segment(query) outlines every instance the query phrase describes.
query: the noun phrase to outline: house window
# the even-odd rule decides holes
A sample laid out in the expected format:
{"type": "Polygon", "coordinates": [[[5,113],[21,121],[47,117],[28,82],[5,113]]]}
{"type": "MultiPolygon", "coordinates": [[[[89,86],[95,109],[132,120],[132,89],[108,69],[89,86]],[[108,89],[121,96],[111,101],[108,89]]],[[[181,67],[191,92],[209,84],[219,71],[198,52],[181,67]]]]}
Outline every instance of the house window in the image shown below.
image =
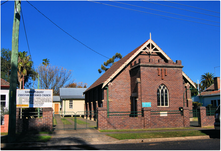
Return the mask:
{"type": "Polygon", "coordinates": [[[216,100],[211,100],[212,107],[216,107],[216,100]]]}
{"type": "Polygon", "coordinates": [[[157,106],[163,107],[168,106],[169,106],[169,92],[166,86],[164,85],[160,85],[157,91],[157,106]]]}
{"type": "Polygon", "coordinates": [[[69,100],[69,108],[72,109],[73,109],[73,100],[69,100]]]}
{"type": "Polygon", "coordinates": [[[4,101],[6,100],[6,95],[1,95],[1,100],[5,100],[4,101]]]}

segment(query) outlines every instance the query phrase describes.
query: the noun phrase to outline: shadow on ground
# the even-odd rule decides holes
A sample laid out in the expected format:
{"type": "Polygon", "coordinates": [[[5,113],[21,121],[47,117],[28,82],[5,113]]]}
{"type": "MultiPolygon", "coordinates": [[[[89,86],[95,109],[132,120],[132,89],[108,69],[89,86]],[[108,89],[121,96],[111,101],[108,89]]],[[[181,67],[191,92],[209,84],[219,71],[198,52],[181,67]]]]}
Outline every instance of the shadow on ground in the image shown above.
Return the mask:
{"type": "Polygon", "coordinates": [[[212,129],[208,129],[210,130],[199,130],[203,133],[205,133],[205,134],[210,136],[210,138],[216,138],[220,139],[220,131],[218,130],[212,129]]]}
{"type": "Polygon", "coordinates": [[[79,138],[71,137],[67,137],[65,138],[58,138],[49,143],[48,142],[39,144],[35,142],[25,143],[25,142],[13,144],[8,144],[4,147],[0,149],[4,150],[49,150],[53,149],[60,150],[71,150],[75,149],[86,150],[95,150],[97,149],[88,144],[83,140],[79,138]],[[70,144],[74,144],[75,145],[70,145],[70,144]]]}
{"type": "MultiPolygon", "coordinates": [[[[89,150],[93,150],[97,149],[93,147],[82,139],[80,138],[74,137],[56,138],[51,138],[50,141],[40,141],[36,142],[34,138],[40,136],[38,131],[33,131],[31,132],[29,132],[18,134],[14,137],[16,138],[14,142],[15,143],[8,143],[8,136],[1,136],[1,143],[4,143],[3,147],[2,145],[1,148],[3,150],[40,150],[55,149],[57,150],[64,149],[68,150],[73,149],[89,150]]],[[[54,132],[51,133],[46,135],[47,136],[53,133],[56,133],[54,132]]],[[[45,134],[41,135],[41,136],[45,136],[43,135],[45,134]]]]}

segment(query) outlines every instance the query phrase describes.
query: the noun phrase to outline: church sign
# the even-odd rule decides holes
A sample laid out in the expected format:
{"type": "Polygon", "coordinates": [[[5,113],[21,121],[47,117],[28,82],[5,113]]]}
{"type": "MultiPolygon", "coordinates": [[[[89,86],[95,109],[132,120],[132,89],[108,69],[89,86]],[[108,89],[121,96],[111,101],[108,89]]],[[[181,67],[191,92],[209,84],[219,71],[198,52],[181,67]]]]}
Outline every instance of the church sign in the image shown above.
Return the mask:
{"type": "Polygon", "coordinates": [[[151,102],[142,102],[142,107],[151,107],[151,102]]]}
{"type": "Polygon", "coordinates": [[[39,108],[52,107],[53,99],[53,90],[35,89],[17,89],[16,102],[16,107],[19,108],[39,108]]]}

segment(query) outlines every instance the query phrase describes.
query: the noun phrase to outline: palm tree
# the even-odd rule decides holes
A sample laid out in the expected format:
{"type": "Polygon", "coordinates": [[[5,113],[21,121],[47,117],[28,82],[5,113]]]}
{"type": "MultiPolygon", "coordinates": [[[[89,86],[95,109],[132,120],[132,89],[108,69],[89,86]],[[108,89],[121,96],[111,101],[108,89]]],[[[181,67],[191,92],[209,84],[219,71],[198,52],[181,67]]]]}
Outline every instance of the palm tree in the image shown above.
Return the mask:
{"type": "Polygon", "coordinates": [[[27,52],[23,51],[25,52],[19,52],[18,59],[18,72],[17,70],[18,76],[18,80],[20,85],[20,89],[21,89],[22,83],[23,80],[23,90],[24,88],[24,79],[26,75],[27,77],[27,73],[29,69],[30,71],[33,63],[34,62],[30,61],[30,56],[31,55],[27,56],[27,52]]]}
{"type": "Polygon", "coordinates": [[[214,78],[213,74],[208,72],[209,73],[205,73],[205,74],[201,76],[202,89],[203,91],[206,87],[207,88],[213,84],[214,82],[213,78],[214,78]]]}
{"type": "Polygon", "coordinates": [[[46,66],[46,68],[48,64],[49,66],[49,59],[46,58],[45,60],[44,58],[42,64],[46,66]]]}

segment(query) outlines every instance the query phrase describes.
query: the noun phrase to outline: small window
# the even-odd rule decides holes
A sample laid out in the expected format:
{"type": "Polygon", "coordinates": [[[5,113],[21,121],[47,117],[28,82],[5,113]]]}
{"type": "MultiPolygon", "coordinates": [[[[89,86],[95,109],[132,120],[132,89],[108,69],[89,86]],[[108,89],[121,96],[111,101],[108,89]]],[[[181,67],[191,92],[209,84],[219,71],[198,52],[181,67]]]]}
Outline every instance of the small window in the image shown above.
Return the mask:
{"type": "Polygon", "coordinates": [[[157,106],[161,107],[165,107],[169,106],[169,93],[167,87],[164,85],[160,85],[157,91],[157,106]]]}
{"type": "Polygon", "coordinates": [[[69,108],[72,109],[73,109],[73,100],[69,100],[69,108]]]}
{"type": "Polygon", "coordinates": [[[1,100],[5,100],[4,101],[6,100],[6,95],[1,95],[1,100]]]}
{"type": "Polygon", "coordinates": [[[212,107],[216,107],[216,100],[211,100],[212,107]]]}

